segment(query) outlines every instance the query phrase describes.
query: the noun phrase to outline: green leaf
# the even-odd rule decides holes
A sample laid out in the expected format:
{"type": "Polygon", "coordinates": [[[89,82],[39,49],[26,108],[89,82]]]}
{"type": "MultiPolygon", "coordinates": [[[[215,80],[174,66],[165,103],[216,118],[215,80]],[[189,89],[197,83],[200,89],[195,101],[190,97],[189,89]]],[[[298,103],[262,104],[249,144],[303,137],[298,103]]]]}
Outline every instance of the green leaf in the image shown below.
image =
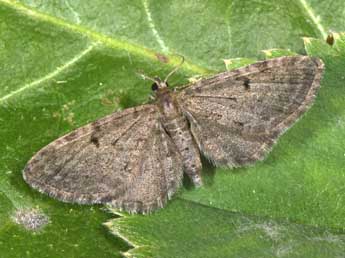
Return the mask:
{"type": "Polygon", "coordinates": [[[171,85],[183,84],[190,77],[226,69],[223,60],[243,57],[249,61],[262,56],[261,49],[287,49],[300,54],[305,52],[302,37],[325,38],[328,30],[343,30],[345,24],[341,12],[345,5],[341,0],[326,4],[312,1],[231,1],[130,1],[64,1],[0,0],[0,187],[0,243],[1,257],[117,257],[132,245],[138,248],[129,251],[145,257],[151,255],[156,257],[231,256],[237,253],[244,257],[296,254],[301,256],[309,251],[316,256],[321,247],[335,256],[343,253],[344,198],[342,194],[344,182],[344,120],[342,86],[343,80],[341,68],[344,64],[344,37],[335,33],[335,44],[331,47],[322,41],[305,38],[308,54],[320,56],[325,60],[327,70],[320,95],[314,107],[280,142],[267,160],[250,169],[222,170],[209,167],[203,171],[207,186],[199,190],[187,189],[165,209],[150,216],[128,216],[106,224],[130,242],[109,235],[101,224],[114,216],[104,212],[97,206],[83,206],[66,204],[56,201],[29,188],[22,179],[21,172],[26,163],[35,152],[64,133],[112,112],[147,101],[150,91],[149,82],[142,81],[134,72],[141,71],[151,76],[167,74],[181,59],[174,54],[182,54],[187,59],[182,70],[171,80],[171,85]],[[36,230],[27,229],[18,217],[31,214],[34,210],[49,222],[36,230]],[[269,236],[271,228],[277,228],[279,239],[269,236]],[[305,224],[300,227],[290,221],[305,224]]]}
{"type": "Polygon", "coordinates": [[[262,50],[263,54],[264,54],[265,58],[269,59],[278,57],[283,56],[292,56],[297,55],[296,53],[291,51],[292,50],[280,49],[270,49],[266,50],[262,50]]]}
{"type": "Polygon", "coordinates": [[[230,59],[224,59],[224,62],[227,70],[231,70],[239,68],[243,66],[245,66],[256,62],[256,59],[250,58],[232,58],[230,59]]]}
{"type": "Polygon", "coordinates": [[[197,64],[207,67],[224,70],[222,60],[228,58],[247,57],[251,58],[259,56],[261,50],[275,48],[286,48],[298,53],[304,53],[302,37],[317,37],[326,38],[328,30],[341,31],[345,26],[345,20],[340,18],[345,5],[343,1],[322,2],[314,0],[310,1],[303,0],[289,1],[282,0],[274,1],[251,1],[233,0],[208,1],[204,0],[194,1],[177,0],[173,1],[153,1],[145,0],[129,2],[125,0],[105,1],[96,0],[91,4],[87,1],[45,1],[21,0],[20,2],[49,15],[63,20],[78,27],[109,39],[119,39],[165,53],[178,53],[197,64]]]}
{"type": "Polygon", "coordinates": [[[257,257],[294,257],[298,258],[311,257],[341,257],[345,251],[345,235],[340,232],[327,230],[309,226],[291,223],[285,220],[270,219],[266,217],[260,217],[214,208],[185,200],[177,199],[169,205],[167,209],[161,210],[151,216],[129,216],[114,220],[107,224],[115,233],[126,238],[135,248],[123,254],[129,257],[257,257]]]}

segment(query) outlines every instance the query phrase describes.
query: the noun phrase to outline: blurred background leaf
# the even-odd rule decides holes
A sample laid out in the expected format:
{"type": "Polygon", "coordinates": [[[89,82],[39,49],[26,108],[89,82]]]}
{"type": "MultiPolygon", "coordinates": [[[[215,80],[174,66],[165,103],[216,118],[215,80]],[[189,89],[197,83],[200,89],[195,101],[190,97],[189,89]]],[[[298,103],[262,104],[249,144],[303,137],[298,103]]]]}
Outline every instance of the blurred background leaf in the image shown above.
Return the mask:
{"type": "Polygon", "coordinates": [[[187,188],[165,209],[150,216],[129,216],[106,223],[114,233],[119,233],[138,247],[126,254],[147,257],[228,257],[236,253],[240,257],[305,257],[309,250],[314,252],[311,257],[333,257],[320,250],[327,250],[334,257],[344,254],[344,186],[345,178],[344,139],[345,115],[343,107],[344,97],[344,37],[336,33],[334,47],[327,45],[325,39],[329,31],[343,31],[345,23],[341,16],[345,6],[343,1],[202,1],[125,1],[121,0],[91,1],[20,1],[0,0],[0,177],[0,257],[117,257],[131,246],[123,240],[110,235],[101,224],[116,215],[104,212],[98,207],[64,204],[30,189],[23,181],[21,171],[31,156],[42,147],[66,132],[112,112],[147,101],[150,91],[149,82],[143,81],[135,75],[136,71],[163,76],[179,62],[178,54],[185,56],[187,61],[182,70],[171,80],[171,85],[183,84],[189,77],[225,70],[226,61],[245,56],[242,63],[281,54],[275,50],[261,51],[267,49],[285,49],[284,54],[295,53],[320,56],[326,62],[326,73],[319,96],[311,112],[283,137],[267,160],[250,169],[222,170],[207,166],[203,172],[206,183],[204,188],[197,190],[187,188]],[[27,211],[35,208],[48,218],[49,223],[40,229],[32,231],[17,223],[15,218],[19,211],[27,211]],[[302,37],[312,37],[320,40],[306,38],[304,43],[302,37]]]}

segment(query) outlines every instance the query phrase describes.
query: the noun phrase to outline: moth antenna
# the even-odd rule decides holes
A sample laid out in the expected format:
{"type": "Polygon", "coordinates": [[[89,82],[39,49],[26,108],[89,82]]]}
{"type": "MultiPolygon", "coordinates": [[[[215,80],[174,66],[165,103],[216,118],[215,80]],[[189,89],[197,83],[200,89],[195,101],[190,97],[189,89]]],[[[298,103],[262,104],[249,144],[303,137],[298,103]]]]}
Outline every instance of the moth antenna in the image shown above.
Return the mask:
{"type": "Polygon", "coordinates": [[[159,82],[155,79],[148,76],[142,73],[138,72],[135,73],[138,75],[143,79],[146,80],[150,80],[154,82],[158,85],[161,83],[159,82]]]}
{"type": "Polygon", "coordinates": [[[179,65],[176,66],[166,77],[164,81],[164,83],[167,83],[167,81],[171,75],[173,75],[183,64],[185,59],[184,58],[182,55],[179,55],[182,59],[179,65]]]}

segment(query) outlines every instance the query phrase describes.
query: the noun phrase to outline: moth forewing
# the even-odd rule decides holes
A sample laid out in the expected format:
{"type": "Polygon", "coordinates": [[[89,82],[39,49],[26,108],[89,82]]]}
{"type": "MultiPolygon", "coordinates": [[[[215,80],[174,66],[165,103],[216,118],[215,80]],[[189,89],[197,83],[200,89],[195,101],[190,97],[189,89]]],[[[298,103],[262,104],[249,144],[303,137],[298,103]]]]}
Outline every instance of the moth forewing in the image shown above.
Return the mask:
{"type": "Polygon", "coordinates": [[[24,178],[31,186],[60,200],[68,202],[74,202],[83,204],[102,203],[109,203],[113,206],[131,212],[148,212],[163,206],[180,185],[182,178],[182,163],[174,145],[160,125],[158,118],[159,114],[155,105],[144,105],[113,114],[82,127],[54,141],[42,149],[29,161],[24,170],[24,178]]]}
{"type": "Polygon", "coordinates": [[[324,65],[320,59],[303,56],[295,56],[293,57],[283,57],[260,62],[235,70],[219,74],[191,85],[179,93],[178,103],[189,121],[192,133],[197,142],[202,153],[218,166],[238,167],[251,164],[258,160],[262,160],[281,134],[289,128],[312,104],[319,88],[324,65]]]}
{"type": "Polygon", "coordinates": [[[264,158],[279,136],[297,120],[312,104],[320,84],[323,66],[319,59],[301,56],[277,58],[260,62],[229,72],[225,72],[189,85],[179,92],[170,92],[166,80],[151,79],[154,83],[155,103],[124,110],[113,114],[82,127],[54,141],[42,149],[29,161],[24,170],[24,178],[31,186],[60,200],[87,204],[98,203],[108,203],[117,208],[131,212],[147,213],[164,206],[181,185],[183,171],[191,178],[195,185],[201,185],[201,172],[200,151],[217,166],[237,167],[247,165],[264,158]]]}

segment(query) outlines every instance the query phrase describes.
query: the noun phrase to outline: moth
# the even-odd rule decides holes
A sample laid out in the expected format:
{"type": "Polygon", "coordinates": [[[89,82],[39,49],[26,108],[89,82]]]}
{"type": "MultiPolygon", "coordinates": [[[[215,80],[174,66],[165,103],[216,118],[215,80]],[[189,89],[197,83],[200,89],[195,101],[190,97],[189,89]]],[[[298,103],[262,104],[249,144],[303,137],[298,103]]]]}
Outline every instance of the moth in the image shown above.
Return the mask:
{"type": "Polygon", "coordinates": [[[49,144],[32,157],[25,167],[23,174],[25,180],[30,186],[59,200],[83,204],[106,203],[116,208],[132,213],[147,213],[164,206],[179,188],[184,172],[196,186],[202,186],[200,153],[217,166],[233,168],[249,165],[264,158],[281,135],[310,108],[318,91],[323,71],[323,64],[321,60],[305,56],[294,56],[277,58],[258,62],[242,68],[217,74],[211,77],[186,85],[183,89],[172,91],[168,86],[167,79],[176,69],[171,72],[164,81],[154,77],[152,88],[155,99],[152,103],[126,109],[107,116],[73,131],[49,144]]]}

